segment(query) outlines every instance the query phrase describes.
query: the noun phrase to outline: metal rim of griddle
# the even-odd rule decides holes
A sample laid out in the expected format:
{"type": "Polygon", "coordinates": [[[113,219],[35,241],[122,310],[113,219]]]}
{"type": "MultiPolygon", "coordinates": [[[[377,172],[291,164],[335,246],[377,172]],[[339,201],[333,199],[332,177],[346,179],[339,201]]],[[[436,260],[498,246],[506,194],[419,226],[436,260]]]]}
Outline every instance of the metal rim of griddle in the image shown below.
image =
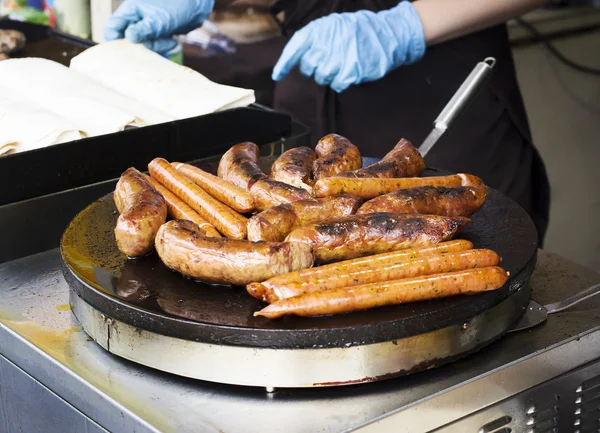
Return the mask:
{"type": "Polygon", "coordinates": [[[498,305],[459,324],[448,326],[425,334],[372,344],[347,347],[307,349],[279,349],[221,345],[180,339],[147,331],[107,316],[80,298],[73,290],[69,294],[73,313],[87,334],[106,350],[125,359],[162,371],[189,378],[234,385],[264,387],[269,391],[278,388],[330,387],[372,382],[410,374],[436,367],[466,356],[497,340],[525,313],[530,297],[530,284],[527,280],[523,285],[498,305]]]}
{"type": "MultiPolygon", "coordinates": [[[[416,326],[404,327],[393,321],[384,321],[361,326],[362,329],[347,328],[301,329],[290,330],[284,328],[276,329],[244,328],[202,323],[182,318],[150,311],[109,295],[83,281],[67,265],[63,263],[63,274],[71,290],[85,301],[113,320],[131,325],[138,329],[152,332],[156,334],[189,341],[232,346],[244,346],[258,348],[306,350],[313,348],[345,348],[379,343],[412,336],[421,336],[438,329],[465,322],[489,309],[486,297],[501,296],[497,293],[489,292],[470,297],[471,304],[476,304],[475,313],[452,310],[452,315],[436,314],[436,323],[430,323],[428,328],[419,330],[416,326]]],[[[535,267],[537,260],[537,253],[529,261],[519,273],[511,275],[507,284],[501,289],[513,294],[528,281],[535,267]]],[[[494,303],[499,303],[503,298],[494,303]]]]}

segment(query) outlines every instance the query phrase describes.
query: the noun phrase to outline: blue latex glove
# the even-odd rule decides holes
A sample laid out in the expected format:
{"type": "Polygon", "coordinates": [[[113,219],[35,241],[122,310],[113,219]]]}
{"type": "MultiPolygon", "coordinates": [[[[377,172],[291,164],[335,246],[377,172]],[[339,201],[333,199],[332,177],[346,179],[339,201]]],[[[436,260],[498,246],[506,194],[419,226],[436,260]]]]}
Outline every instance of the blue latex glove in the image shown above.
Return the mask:
{"type": "Polygon", "coordinates": [[[105,26],[105,41],[126,38],[135,43],[142,43],[152,50],[163,54],[173,49],[178,44],[172,37],[173,35],[187,33],[201,26],[204,21],[212,11],[214,4],[214,0],[126,0],[114,13],[105,26]]]}
{"type": "Polygon", "coordinates": [[[335,92],[341,92],[352,85],[379,79],[395,68],[412,63],[420,59],[425,54],[425,44],[422,23],[413,5],[408,1],[403,1],[394,8],[376,13],[368,11],[361,11],[350,13],[332,14],[314,21],[295,33],[286,46],[272,73],[273,80],[278,81],[291,71],[294,67],[299,66],[300,72],[307,77],[313,77],[318,84],[331,87],[335,92]]]}

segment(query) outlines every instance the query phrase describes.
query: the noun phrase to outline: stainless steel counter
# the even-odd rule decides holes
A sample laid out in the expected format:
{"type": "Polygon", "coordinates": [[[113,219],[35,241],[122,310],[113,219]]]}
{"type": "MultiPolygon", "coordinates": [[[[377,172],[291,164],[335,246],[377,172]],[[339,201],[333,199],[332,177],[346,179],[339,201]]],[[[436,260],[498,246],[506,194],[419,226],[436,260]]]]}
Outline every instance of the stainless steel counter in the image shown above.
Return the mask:
{"type": "MultiPolygon", "coordinates": [[[[69,309],[69,291],[60,271],[61,261],[58,250],[53,250],[0,265],[0,416],[0,432],[99,432],[107,430],[114,432],[287,432],[415,432],[435,429],[600,358],[600,297],[589,300],[565,312],[550,317],[546,323],[532,330],[511,334],[471,357],[437,369],[411,376],[375,383],[326,389],[278,390],[269,395],[262,389],[228,386],[179,378],[136,365],[107,353],[82,332],[69,309]]],[[[539,262],[532,281],[534,299],[542,303],[554,301],[600,281],[600,274],[540,250],[539,262]]]]}

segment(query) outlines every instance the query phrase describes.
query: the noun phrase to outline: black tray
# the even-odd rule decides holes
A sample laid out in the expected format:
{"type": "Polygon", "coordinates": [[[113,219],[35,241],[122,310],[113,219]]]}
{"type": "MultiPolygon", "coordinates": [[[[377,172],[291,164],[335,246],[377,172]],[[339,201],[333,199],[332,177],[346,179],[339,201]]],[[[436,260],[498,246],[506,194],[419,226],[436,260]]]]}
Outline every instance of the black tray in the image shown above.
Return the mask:
{"type": "Polygon", "coordinates": [[[5,18],[0,20],[0,29],[11,29],[20,31],[25,34],[27,40],[27,44],[25,48],[19,52],[10,56],[13,57],[39,57],[44,58],[58,62],[69,67],[70,60],[74,57],[95,44],[93,41],[80,38],[51,28],[46,26],[24,22],[15,21],[5,18]]]}
{"type": "MultiPolygon", "coordinates": [[[[289,116],[254,105],[249,107],[233,109],[192,118],[104,135],[20,153],[0,157],[0,206],[117,178],[131,165],[142,169],[156,156],[187,162],[215,156],[223,153],[232,145],[242,141],[253,141],[260,145],[279,142],[283,139],[308,140],[308,129],[298,124],[294,124],[289,116]]],[[[93,43],[43,26],[0,19],[0,28],[10,28],[24,32],[28,40],[27,47],[18,55],[43,57],[68,65],[71,58],[94,44],[93,43]]]]}

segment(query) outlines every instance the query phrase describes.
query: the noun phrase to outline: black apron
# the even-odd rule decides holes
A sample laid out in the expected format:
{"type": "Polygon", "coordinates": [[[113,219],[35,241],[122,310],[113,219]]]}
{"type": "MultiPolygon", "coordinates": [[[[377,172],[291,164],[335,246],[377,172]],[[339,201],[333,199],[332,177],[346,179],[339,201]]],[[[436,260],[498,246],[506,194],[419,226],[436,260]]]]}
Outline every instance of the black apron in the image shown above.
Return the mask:
{"type": "MultiPolygon", "coordinates": [[[[426,157],[426,165],[455,172],[467,172],[481,177],[486,184],[506,194],[522,206],[531,216],[538,230],[541,244],[548,225],[550,193],[545,167],[537,151],[533,146],[527,119],[517,80],[505,24],[428,48],[422,59],[413,65],[399,67],[380,80],[355,86],[339,94],[304,77],[296,69],[275,85],[274,104],[276,109],[289,113],[298,120],[311,128],[313,143],[327,133],[337,133],[347,137],[358,146],[364,155],[380,157],[389,151],[401,137],[407,138],[418,146],[431,130],[434,120],[475,65],[486,57],[491,56],[497,60],[491,79],[486,87],[440,140],[426,157]]],[[[283,34],[288,39],[296,31],[311,21],[334,12],[351,12],[359,10],[377,11],[391,8],[398,4],[398,0],[281,0],[274,3],[273,14],[283,12],[285,18],[281,23],[283,34]]]]}

